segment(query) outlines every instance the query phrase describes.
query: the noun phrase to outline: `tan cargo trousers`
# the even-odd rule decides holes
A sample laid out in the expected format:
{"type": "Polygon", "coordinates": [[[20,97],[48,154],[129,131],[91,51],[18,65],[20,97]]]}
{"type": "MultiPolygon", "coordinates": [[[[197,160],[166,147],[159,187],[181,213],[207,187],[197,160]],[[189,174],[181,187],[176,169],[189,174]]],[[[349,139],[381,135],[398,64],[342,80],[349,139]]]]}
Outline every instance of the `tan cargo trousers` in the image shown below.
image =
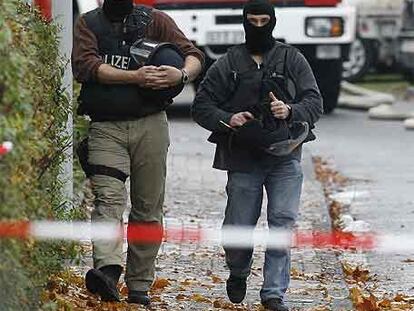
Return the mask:
{"type": "MultiPolygon", "coordinates": [[[[118,121],[92,122],[89,131],[89,163],[93,165],[102,165],[118,169],[130,176],[130,196],[132,205],[129,219],[130,223],[136,222],[145,223],[149,222],[162,223],[166,172],[166,160],[169,143],[169,132],[165,111],[132,121],[118,121]]],[[[125,184],[121,181],[113,177],[101,175],[93,175],[91,179],[93,192],[95,196],[95,205],[92,215],[92,222],[106,222],[121,223],[123,214],[127,203],[127,192],[125,184]]],[[[134,244],[130,243],[128,247],[125,279],[129,290],[148,291],[154,279],[155,267],[155,260],[161,244],[134,244]]],[[[93,253],[94,267],[98,269],[107,265],[122,265],[122,258],[123,240],[111,241],[93,240],[93,253]]]]}

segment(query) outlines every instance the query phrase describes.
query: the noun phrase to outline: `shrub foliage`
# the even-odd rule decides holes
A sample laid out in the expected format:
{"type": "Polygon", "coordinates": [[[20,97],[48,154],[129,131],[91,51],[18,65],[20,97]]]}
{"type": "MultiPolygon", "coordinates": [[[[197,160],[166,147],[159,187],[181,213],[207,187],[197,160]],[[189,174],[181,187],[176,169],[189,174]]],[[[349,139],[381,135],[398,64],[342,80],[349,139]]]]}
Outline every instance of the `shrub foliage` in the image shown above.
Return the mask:
{"type": "MultiPolygon", "coordinates": [[[[11,141],[14,145],[13,151],[0,159],[0,220],[69,219],[73,217],[73,208],[70,212],[64,206],[61,190],[62,186],[59,175],[65,149],[69,146],[70,140],[63,134],[71,106],[61,86],[61,80],[65,63],[59,56],[57,35],[58,31],[57,26],[43,21],[36,12],[22,1],[16,0],[0,0],[0,142],[11,141]]],[[[30,241],[0,240],[0,293],[2,310],[35,310],[39,308],[39,294],[49,275],[59,270],[64,258],[71,258],[76,255],[76,247],[70,244],[30,241]]]]}

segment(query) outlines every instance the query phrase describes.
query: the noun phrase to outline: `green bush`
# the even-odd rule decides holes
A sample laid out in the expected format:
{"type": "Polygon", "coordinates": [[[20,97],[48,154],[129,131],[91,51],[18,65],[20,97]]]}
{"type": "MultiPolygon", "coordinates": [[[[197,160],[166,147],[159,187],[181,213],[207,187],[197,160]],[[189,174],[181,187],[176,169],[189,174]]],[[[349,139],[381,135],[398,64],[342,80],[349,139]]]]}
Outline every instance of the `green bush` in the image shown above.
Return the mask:
{"type": "MultiPolygon", "coordinates": [[[[78,213],[76,209],[67,209],[64,203],[61,190],[62,184],[58,178],[65,151],[71,141],[62,134],[65,128],[71,106],[61,86],[61,81],[65,61],[59,57],[57,35],[58,29],[56,25],[46,23],[29,6],[18,0],[0,0],[0,143],[4,141],[13,141],[14,151],[0,159],[0,220],[28,220],[49,219],[70,220],[78,213]]],[[[64,259],[69,259],[77,256],[76,245],[72,244],[30,241],[0,240],[0,286],[1,310],[35,310],[39,308],[39,295],[50,274],[60,270],[64,259]]]]}

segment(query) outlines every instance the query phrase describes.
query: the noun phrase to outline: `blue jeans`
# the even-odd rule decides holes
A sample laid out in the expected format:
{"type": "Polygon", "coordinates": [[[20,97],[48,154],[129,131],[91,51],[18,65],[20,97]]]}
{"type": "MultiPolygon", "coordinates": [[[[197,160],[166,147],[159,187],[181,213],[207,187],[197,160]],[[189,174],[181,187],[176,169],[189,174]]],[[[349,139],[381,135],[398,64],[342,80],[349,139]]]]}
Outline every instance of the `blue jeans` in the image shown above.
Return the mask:
{"type": "MultiPolygon", "coordinates": [[[[299,161],[295,159],[289,159],[278,162],[271,166],[253,170],[255,171],[247,173],[228,171],[228,180],[226,189],[228,198],[223,226],[243,226],[247,228],[252,228],[256,225],[261,213],[263,194],[263,188],[265,188],[268,196],[267,217],[269,229],[284,229],[291,230],[297,218],[303,179],[302,169],[299,161]]],[[[264,281],[260,294],[262,302],[272,298],[283,299],[290,282],[290,249],[266,249],[263,273],[264,281]]],[[[240,277],[247,277],[250,273],[252,261],[253,248],[231,248],[224,246],[226,261],[232,275],[240,277]]]]}

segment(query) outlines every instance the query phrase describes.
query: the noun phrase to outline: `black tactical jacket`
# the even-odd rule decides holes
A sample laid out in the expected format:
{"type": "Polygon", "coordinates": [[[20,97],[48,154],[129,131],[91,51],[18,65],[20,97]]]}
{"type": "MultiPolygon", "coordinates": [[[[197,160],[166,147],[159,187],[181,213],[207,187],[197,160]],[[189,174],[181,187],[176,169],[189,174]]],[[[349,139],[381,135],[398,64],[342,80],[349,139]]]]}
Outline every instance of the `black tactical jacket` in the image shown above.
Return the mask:
{"type": "MultiPolygon", "coordinates": [[[[248,146],[236,145],[231,141],[231,131],[219,121],[229,124],[232,115],[238,112],[244,111],[268,99],[268,92],[272,91],[279,99],[289,103],[292,108],[289,121],[307,121],[312,129],[323,112],[322,98],[310,67],[304,56],[291,46],[277,42],[274,47],[264,55],[263,64],[259,67],[248,52],[244,44],[233,47],[222,57],[214,63],[208,71],[197,92],[192,109],[192,114],[195,121],[203,127],[212,132],[209,141],[217,144],[213,167],[218,169],[234,171],[249,171],[254,170],[256,166],[271,165],[282,158],[266,154],[258,150],[252,149],[248,146]],[[265,81],[280,79],[286,82],[282,90],[269,90],[264,87],[265,81]]],[[[292,154],[283,157],[301,159],[301,148],[297,148],[292,154]]],[[[316,139],[311,131],[306,141],[316,139]]]]}

